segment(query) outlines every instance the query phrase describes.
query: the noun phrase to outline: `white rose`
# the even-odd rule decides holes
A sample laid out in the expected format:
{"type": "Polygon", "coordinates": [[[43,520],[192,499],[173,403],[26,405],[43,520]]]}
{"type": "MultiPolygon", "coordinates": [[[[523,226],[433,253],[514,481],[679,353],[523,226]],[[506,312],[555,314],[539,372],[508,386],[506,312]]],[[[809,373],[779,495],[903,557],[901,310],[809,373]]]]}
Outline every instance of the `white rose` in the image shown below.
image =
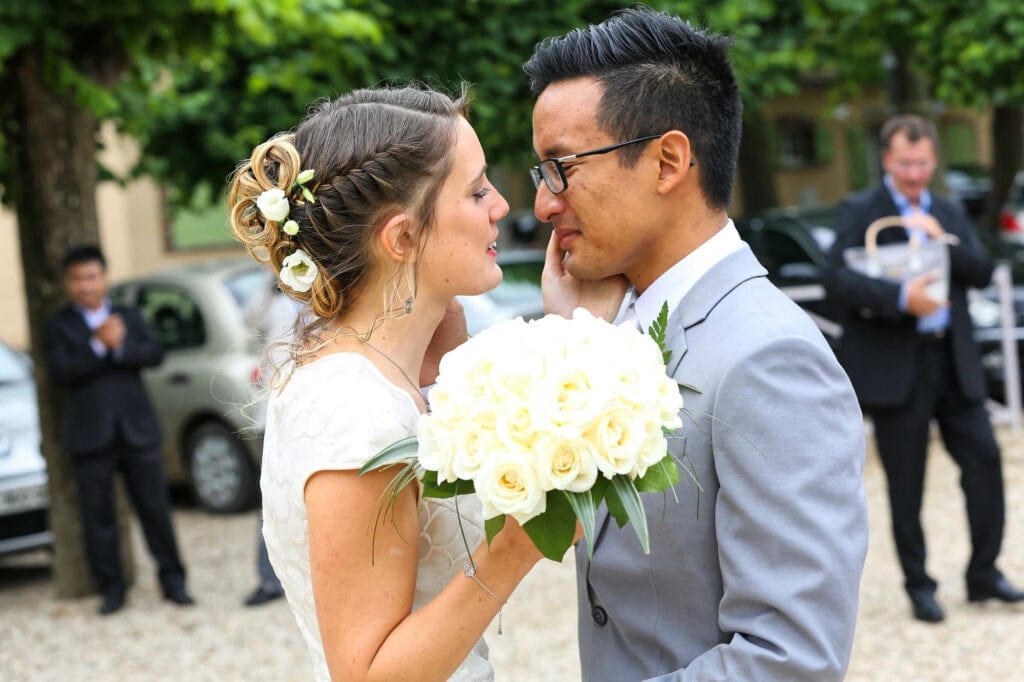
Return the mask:
{"type": "Polygon", "coordinates": [[[665,428],[672,430],[682,427],[682,421],[680,414],[684,404],[679,385],[676,381],[668,376],[659,385],[659,403],[661,414],[661,425],[665,428]]]}
{"type": "Polygon", "coordinates": [[[615,407],[602,414],[593,427],[587,434],[587,438],[593,446],[599,470],[607,478],[612,478],[615,474],[635,475],[642,450],[648,439],[645,421],[633,411],[624,407],[615,407]]]}
{"type": "Polygon", "coordinates": [[[257,199],[256,203],[259,210],[266,220],[281,222],[288,216],[290,208],[289,203],[284,191],[278,188],[263,191],[257,199]]]}
{"type": "Polygon", "coordinates": [[[467,419],[459,422],[447,434],[452,446],[452,455],[451,468],[455,477],[465,480],[472,480],[476,475],[492,451],[499,447],[499,443],[494,439],[494,429],[484,420],[479,421],[467,419]]]}
{"type": "Polygon", "coordinates": [[[528,452],[505,451],[493,452],[474,478],[475,489],[482,505],[485,519],[490,519],[502,514],[510,514],[522,525],[546,510],[546,495],[540,485],[533,456],[528,452]]]}
{"type": "Polygon", "coordinates": [[[318,273],[318,268],[308,253],[301,249],[297,249],[293,253],[286,256],[282,262],[282,268],[279,274],[280,280],[291,289],[297,292],[308,292],[318,273]]]}
{"type": "Polygon", "coordinates": [[[515,399],[508,399],[495,406],[495,434],[499,441],[506,444],[513,443],[527,450],[531,449],[537,436],[537,430],[534,425],[530,410],[526,403],[515,399]]]}
{"type": "Polygon", "coordinates": [[[453,482],[458,478],[454,470],[455,448],[450,430],[438,425],[430,415],[421,415],[418,426],[418,450],[417,455],[420,465],[426,469],[437,472],[439,481],[453,482]]]}
{"type": "Polygon", "coordinates": [[[636,476],[641,477],[645,475],[649,467],[653,466],[663,460],[668,453],[667,446],[667,441],[661,429],[655,424],[648,424],[648,438],[645,444],[642,446],[636,469],[636,476]]]}
{"type": "Polygon", "coordinates": [[[544,434],[538,437],[533,446],[538,465],[538,471],[541,487],[545,490],[566,490],[572,492],[584,492],[592,488],[597,479],[598,471],[596,458],[590,443],[582,438],[570,439],[544,434]]]}
{"type": "Polygon", "coordinates": [[[568,367],[562,368],[552,367],[550,372],[537,383],[529,403],[532,419],[538,429],[562,434],[568,437],[581,434],[589,430],[600,414],[607,399],[601,390],[601,385],[592,383],[595,374],[582,367],[568,367]]]}

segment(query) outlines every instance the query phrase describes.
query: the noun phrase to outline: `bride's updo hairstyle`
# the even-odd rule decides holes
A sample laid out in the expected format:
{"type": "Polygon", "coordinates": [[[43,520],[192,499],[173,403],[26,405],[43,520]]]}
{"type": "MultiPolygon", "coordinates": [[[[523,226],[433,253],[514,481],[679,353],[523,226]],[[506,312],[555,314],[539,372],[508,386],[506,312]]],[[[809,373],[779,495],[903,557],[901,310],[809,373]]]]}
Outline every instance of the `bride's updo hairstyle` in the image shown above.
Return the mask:
{"type": "Polygon", "coordinates": [[[267,264],[280,276],[285,259],[301,249],[316,266],[316,274],[306,291],[288,286],[288,279],[281,280],[281,290],[308,304],[310,314],[299,338],[304,339],[344,312],[359,295],[368,275],[400,278],[401,273],[375,273],[372,243],[373,231],[395,213],[406,212],[413,217],[415,234],[420,249],[435,220],[436,198],[453,165],[458,119],[467,115],[466,90],[456,99],[421,86],[356,90],[332,100],[316,103],[293,133],[278,134],[255,148],[250,158],[239,165],[232,178],[229,198],[231,231],[257,261],[267,264]],[[274,189],[282,190],[288,204],[287,218],[269,220],[256,204],[262,193],[274,189]],[[298,228],[285,229],[288,220],[294,220],[298,228]]]}

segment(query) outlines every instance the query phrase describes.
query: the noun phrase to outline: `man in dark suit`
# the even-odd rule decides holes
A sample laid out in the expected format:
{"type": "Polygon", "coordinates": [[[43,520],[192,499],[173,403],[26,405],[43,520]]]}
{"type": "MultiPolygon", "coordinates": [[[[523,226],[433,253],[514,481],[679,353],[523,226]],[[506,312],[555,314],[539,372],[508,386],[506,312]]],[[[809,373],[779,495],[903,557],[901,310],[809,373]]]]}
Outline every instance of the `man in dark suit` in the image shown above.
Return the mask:
{"type": "Polygon", "coordinates": [[[944,445],[960,468],[973,552],[966,570],[967,595],[971,603],[993,598],[1008,602],[1024,601],[1024,593],[1014,588],[994,565],[1003,542],[1004,492],[999,451],[984,404],[986,394],[979,353],[973,338],[967,303],[967,287],[986,287],[994,268],[960,205],[931,194],[928,189],[937,161],[937,136],[934,127],[922,117],[906,114],[888,120],[881,129],[884,177],[883,185],[847,197],[837,210],[837,237],[830,256],[833,266],[828,278],[829,293],[848,308],[839,355],[864,409],[872,418],[879,455],[887,477],[894,539],[915,618],[928,622],[942,622],[945,614],[935,597],[936,583],[925,571],[925,546],[920,517],[930,420],[936,419],[944,445]],[[938,275],[928,272],[901,283],[867,277],[845,266],[844,250],[864,246],[867,225],[884,216],[902,216],[904,225],[879,231],[878,243],[907,242],[913,230],[921,230],[924,240],[957,238],[948,248],[950,267],[948,300],[936,300],[928,292],[938,275]]]}
{"type": "Polygon", "coordinates": [[[172,523],[167,488],[161,464],[161,435],[157,419],[140,377],[140,369],[160,364],[164,352],[135,308],[113,306],[107,296],[108,283],[104,256],[96,246],[72,247],[63,260],[64,284],[70,303],[55,313],[45,324],[43,346],[50,381],[67,389],[62,446],[72,459],[84,529],[86,551],[94,581],[102,597],[99,613],[106,615],[119,610],[125,603],[126,587],[120,560],[118,531],[115,516],[114,473],[120,471],[148,545],[158,567],[158,577],[165,599],[182,606],[194,603],[185,587],[185,570],[180,559],[172,523]]]}

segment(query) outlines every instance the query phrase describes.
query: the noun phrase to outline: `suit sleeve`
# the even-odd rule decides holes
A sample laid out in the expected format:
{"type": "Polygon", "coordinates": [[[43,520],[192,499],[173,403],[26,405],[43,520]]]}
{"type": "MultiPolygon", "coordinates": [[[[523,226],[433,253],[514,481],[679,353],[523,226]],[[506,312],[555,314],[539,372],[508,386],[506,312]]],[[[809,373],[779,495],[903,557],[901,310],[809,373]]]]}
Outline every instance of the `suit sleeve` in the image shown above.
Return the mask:
{"type": "Polygon", "coordinates": [[[847,248],[864,246],[867,227],[874,218],[870,217],[857,202],[847,199],[840,203],[836,211],[836,238],[829,255],[830,269],[825,273],[824,282],[829,295],[849,308],[870,310],[875,314],[891,320],[897,320],[908,315],[899,309],[900,284],[865,276],[847,267],[843,254],[847,248]]]}
{"type": "Polygon", "coordinates": [[[936,199],[937,204],[935,208],[939,209],[937,218],[946,230],[957,237],[960,243],[949,246],[951,278],[969,287],[982,288],[988,285],[991,281],[994,266],[972,225],[960,205],[955,203],[936,199]]]}
{"type": "Polygon", "coordinates": [[[63,386],[70,386],[93,378],[103,373],[109,366],[109,358],[97,356],[89,344],[89,335],[83,335],[79,338],[68,329],[66,325],[61,324],[58,318],[52,317],[45,323],[42,342],[44,359],[50,380],[55,384],[63,386]]]}
{"type": "Polygon", "coordinates": [[[164,354],[163,348],[150,330],[139,312],[133,308],[118,309],[125,321],[126,333],[120,354],[116,355],[114,361],[116,365],[133,369],[139,369],[158,365],[162,362],[164,354]]]}
{"type": "Polygon", "coordinates": [[[656,679],[667,680],[775,680],[821,682],[842,680],[849,664],[857,615],[860,579],[867,548],[867,508],[862,476],[865,447],[862,417],[849,382],[828,350],[799,337],[770,340],[734,366],[723,379],[715,405],[712,432],[715,465],[720,487],[714,510],[723,587],[718,626],[729,639],[694,659],[685,669],[656,679]]]}

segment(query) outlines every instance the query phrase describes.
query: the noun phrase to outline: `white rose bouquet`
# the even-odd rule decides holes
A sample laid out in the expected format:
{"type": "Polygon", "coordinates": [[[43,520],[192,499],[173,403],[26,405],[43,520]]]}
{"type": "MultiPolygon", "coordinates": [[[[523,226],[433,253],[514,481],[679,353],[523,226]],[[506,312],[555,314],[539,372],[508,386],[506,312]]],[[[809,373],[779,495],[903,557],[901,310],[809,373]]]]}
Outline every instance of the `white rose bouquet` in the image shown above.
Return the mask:
{"type": "Polygon", "coordinates": [[[528,323],[519,318],[492,326],[444,356],[430,399],[431,413],[420,418],[418,436],[391,445],[364,466],[364,471],[402,462],[407,466],[396,478],[392,493],[419,477],[425,497],[446,497],[475,492],[482,504],[488,540],[502,528],[506,515],[514,516],[545,556],[559,561],[574,539],[577,518],[592,548],[595,529],[595,510],[603,500],[620,526],[631,522],[645,552],[649,552],[649,533],[639,493],[667,491],[680,479],[678,463],[668,452],[666,436],[682,426],[679,414],[683,406],[678,383],[665,374],[665,355],[661,349],[667,308],[647,336],[629,326],[614,326],[578,308],[570,320],[553,315],[528,323]]]}

